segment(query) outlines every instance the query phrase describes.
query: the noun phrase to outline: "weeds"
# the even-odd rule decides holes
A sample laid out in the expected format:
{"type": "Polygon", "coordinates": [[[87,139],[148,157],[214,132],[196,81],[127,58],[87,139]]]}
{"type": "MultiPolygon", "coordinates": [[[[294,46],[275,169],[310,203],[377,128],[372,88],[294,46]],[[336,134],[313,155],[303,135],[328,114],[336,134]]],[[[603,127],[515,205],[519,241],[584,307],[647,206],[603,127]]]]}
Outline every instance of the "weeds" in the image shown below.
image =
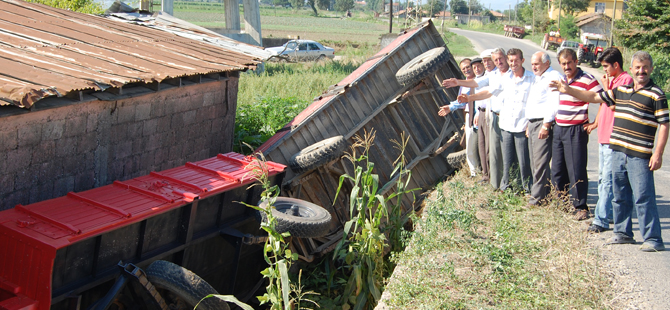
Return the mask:
{"type": "Polygon", "coordinates": [[[426,205],[421,219],[416,219],[417,229],[405,251],[395,258],[399,266],[386,290],[391,297],[382,301],[390,308],[465,309],[489,308],[504,309],[524,309],[603,308],[603,301],[612,298],[607,290],[608,280],[599,265],[600,257],[588,246],[585,230],[555,203],[542,208],[524,209],[524,198],[510,192],[498,193],[474,183],[464,169],[433,193],[426,205]]]}
{"type": "Polygon", "coordinates": [[[369,151],[373,144],[375,136],[374,131],[361,136],[356,136],[350,152],[344,156],[354,165],[354,175],[342,175],[338,186],[337,195],[339,195],[345,181],[351,182],[353,187],[349,196],[349,212],[350,220],[344,224],[343,238],[334,251],[333,261],[346,263],[340,268],[344,273],[346,284],[339,300],[340,304],[346,309],[351,305],[356,309],[371,309],[381,297],[381,292],[384,282],[384,274],[385,268],[384,253],[389,244],[386,233],[394,239],[395,250],[400,250],[403,221],[401,211],[402,196],[414,190],[406,188],[410,178],[410,172],[405,167],[404,149],[408,140],[402,135],[401,141],[395,141],[400,154],[395,164],[392,181],[395,186],[396,191],[384,198],[384,188],[380,188],[379,176],[373,172],[374,164],[369,159],[369,151]],[[392,215],[387,214],[390,208],[392,215]]]}
{"type": "MultiPolygon", "coordinates": [[[[273,216],[272,210],[275,200],[279,193],[279,189],[277,185],[272,185],[269,179],[268,168],[264,158],[261,153],[255,161],[251,172],[252,178],[259,182],[254,185],[260,185],[263,189],[261,196],[261,201],[268,201],[268,208],[263,208],[247,204],[245,205],[265,214],[268,221],[261,223],[261,229],[267,232],[268,236],[264,246],[264,256],[266,263],[270,266],[261,272],[264,278],[268,278],[268,285],[266,288],[266,293],[262,296],[257,296],[261,304],[271,303],[270,309],[275,310],[285,309],[284,310],[292,309],[292,302],[297,298],[290,299],[291,285],[288,270],[293,262],[298,260],[298,254],[291,251],[286,238],[290,237],[290,232],[280,233],[275,229],[278,220],[273,216]]],[[[301,299],[302,293],[297,296],[298,303],[301,299]]]]}

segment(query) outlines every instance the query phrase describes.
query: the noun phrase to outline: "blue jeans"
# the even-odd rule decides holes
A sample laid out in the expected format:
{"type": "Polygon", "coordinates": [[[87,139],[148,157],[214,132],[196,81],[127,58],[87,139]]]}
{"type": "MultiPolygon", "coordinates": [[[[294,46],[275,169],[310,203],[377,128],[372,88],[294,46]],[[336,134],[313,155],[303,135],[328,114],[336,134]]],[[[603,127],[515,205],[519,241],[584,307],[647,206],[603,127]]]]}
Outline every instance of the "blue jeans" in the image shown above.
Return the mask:
{"type": "Polygon", "coordinates": [[[609,219],[613,219],[612,202],[613,197],[612,188],[612,159],[611,161],[612,151],[608,144],[599,144],[599,170],[598,193],[598,200],[595,208],[593,225],[594,224],[604,228],[609,228],[609,219]]]}
{"type": "Polygon", "coordinates": [[[614,199],[612,200],[614,219],[614,233],[633,237],[632,226],[632,217],[633,207],[637,208],[637,214],[640,232],[645,242],[656,246],[663,245],[660,222],[657,207],[653,172],[648,168],[649,160],[630,156],[618,151],[612,151],[612,186],[614,199]]]}

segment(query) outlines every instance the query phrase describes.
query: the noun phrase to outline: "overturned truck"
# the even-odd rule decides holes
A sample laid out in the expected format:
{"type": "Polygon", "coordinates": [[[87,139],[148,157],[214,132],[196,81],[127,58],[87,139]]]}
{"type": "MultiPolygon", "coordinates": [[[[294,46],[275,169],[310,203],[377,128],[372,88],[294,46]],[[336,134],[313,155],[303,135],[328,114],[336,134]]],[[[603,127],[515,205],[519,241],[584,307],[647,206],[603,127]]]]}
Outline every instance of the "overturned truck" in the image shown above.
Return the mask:
{"type": "MultiPolygon", "coordinates": [[[[465,156],[460,144],[464,117],[458,113],[452,113],[443,118],[437,115],[438,108],[457,97],[456,89],[441,88],[441,80],[449,78],[463,78],[459,68],[434,25],[429,21],[402,33],[393,41],[342,81],[332,86],[294,119],[257,150],[264,153],[267,159],[288,166],[282,185],[282,194],[312,202],[327,209],[333,219],[325,237],[294,240],[294,245],[304,260],[311,261],[314,257],[332,250],[342,237],[342,226],[349,220],[348,195],[340,195],[335,199],[339,178],[343,174],[353,175],[353,165],[341,156],[352,143],[355,135],[363,136],[365,132],[376,131],[376,140],[370,151],[370,160],[375,163],[375,171],[379,176],[379,184],[388,184],[382,190],[385,196],[393,180],[394,161],[400,155],[392,140],[400,141],[401,134],[409,138],[405,154],[412,177],[409,187],[427,189],[452,172],[454,168],[465,156]]],[[[403,196],[403,214],[407,215],[418,206],[412,194],[403,196]]],[[[346,182],[343,186],[345,192],[349,191],[346,182]]]]}
{"type": "MultiPolygon", "coordinates": [[[[258,228],[262,216],[238,202],[259,203],[260,189],[247,187],[251,181],[248,169],[253,160],[240,154],[228,153],[180,167],[93,189],[0,212],[0,309],[105,309],[110,308],[169,309],[187,309],[205,295],[213,293],[231,294],[248,301],[264,283],[259,272],[264,268],[261,243],[265,240],[258,228]]],[[[342,152],[352,144],[352,136],[375,130],[377,139],[369,152],[382,185],[393,183],[393,162],[399,154],[391,140],[399,140],[403,134],[409,138],[406,152],[407,166],[412,172],[411,188],[428,189],[450,172],[464,155],[461,148],[463,116],[455,112],[443,118],[437,115],[438,108],[456,98],[456,91],[440,87],[440,80],[462,76],[451,54],[431,21],[404,32],[341,82],[333,86],[260,148],[267,158],[271,182],[281,186],[283,196],[274,210],[283,228],[292,232],[291,246],[308,262],[332,250],[342,236],[342,226],[348,219],[348,195],[335,196],[340,175],[352,172],[352,164],[342,159],[342,152]]],[[[403,197],[403,214],[409,214],[418,204],[411,194],[403,197]]],[[[228,308],[224,305],[203,304],[202,308],[228,308]]],[[[344,184],[345,192],[352,186],[344,184]]]]}

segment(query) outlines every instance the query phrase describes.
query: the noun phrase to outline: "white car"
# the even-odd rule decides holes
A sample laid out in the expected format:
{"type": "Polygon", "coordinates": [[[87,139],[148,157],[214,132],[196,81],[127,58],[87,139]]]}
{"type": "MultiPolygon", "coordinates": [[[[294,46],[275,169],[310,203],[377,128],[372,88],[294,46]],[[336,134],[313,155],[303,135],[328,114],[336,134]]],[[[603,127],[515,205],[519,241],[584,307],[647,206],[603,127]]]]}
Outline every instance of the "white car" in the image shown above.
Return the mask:
{"type": "Polygon", "coordinates": [[[309,40],[291,40],[284,44],[283,46],[266,48],[266,50],[271,52],[274,56],[272,60],[308,61],[316,60],[317,61],[323,60],[326,58],[334,59],[334,49],[323,45],[315,41],[309,40]]]}

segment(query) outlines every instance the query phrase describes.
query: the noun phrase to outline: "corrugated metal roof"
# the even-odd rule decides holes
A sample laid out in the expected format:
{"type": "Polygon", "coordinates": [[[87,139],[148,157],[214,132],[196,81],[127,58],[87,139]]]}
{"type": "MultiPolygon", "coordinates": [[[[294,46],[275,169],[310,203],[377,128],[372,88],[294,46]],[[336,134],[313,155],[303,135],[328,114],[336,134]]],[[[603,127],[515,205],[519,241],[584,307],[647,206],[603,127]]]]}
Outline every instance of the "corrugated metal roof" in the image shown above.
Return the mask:
{"type": "Polygon", "coordinates": [[[200,30],[196,27],[186,27],[187,23],[173,18],[158,18],[141,24],[151,24],[151,28],[98,16],[84,14],[16,0],[0,0],[0,100],[0,105],[10,104],[29,109],[36,101],[51,96],[64,96],[71,92],[90,89],[100,91],[110,87],[120,87],[128,83],[143,82],[149,83],[162,81],[169,78],[242,70],[254,67],[263,60],[264,50],[234,41],[213,33],[200,30]]]}

